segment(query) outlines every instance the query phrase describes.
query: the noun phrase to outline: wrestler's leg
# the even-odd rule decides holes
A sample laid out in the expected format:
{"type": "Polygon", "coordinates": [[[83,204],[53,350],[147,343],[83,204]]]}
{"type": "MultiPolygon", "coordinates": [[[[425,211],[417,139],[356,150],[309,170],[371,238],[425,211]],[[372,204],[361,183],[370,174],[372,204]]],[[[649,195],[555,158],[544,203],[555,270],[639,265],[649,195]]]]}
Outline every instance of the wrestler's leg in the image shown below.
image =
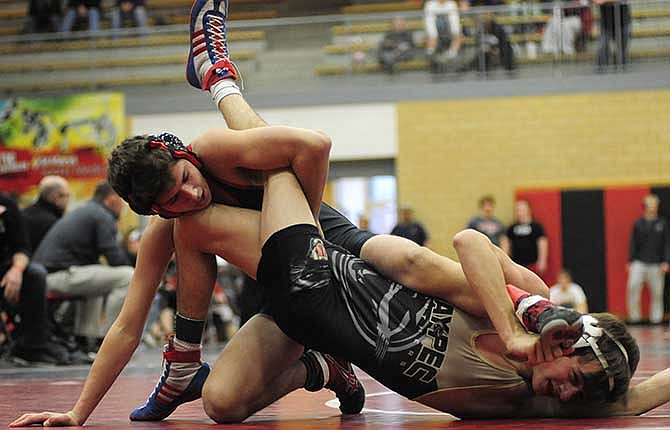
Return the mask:
{"type": "MultiPolygon", "coordinates": [[[[369,239],[362,247],[361,258],[372,265],[386,277],[424,294],[444,299],[461,309],[474,315],[486,316],[486,313],[479,299],[466,280],[461,264],[404,238],[388,235],[379,235],[369,239]]],[[[528,269],[515,263],[500,249],[491,244],[498,261],[503,271],[506,283],[515,285],[533,294],[548,297],[548,288],[540,278],[528,269]]]]}
{"type": "Polygon", "coordinates": [[[280,170],[268,174],[265,184],[265,189],[261,214],[260,233],[260,243],[264,244],[268,238],[278,231],[290,226],[298,224],[307,224],[316,225],[314,218],[301,187],[294,174],[289,170],[280,170]]]}
{"type": "Polygon", "coordinates": [[[175,317],[175,336],[169,338],[163,354],[163,371],[156,387],[146,403],[134,409],[130,414],[130,419],[134,421],[157,421],[166,418],[181,404],[199,398],[202,386],[209,373],[209,365],[201,361],[201,340],[216,278],[216,264],[213,255],[203,253],[191,248],[188,240],[184,240],[183,234],[179,234],[179,220],[175,220],[173,234],[178,271],[177,304],[177,313],[175,317]]]}
{"type": "MultiPolygon", "coordinates": [[[[323,387],[333,390],[338,397],[343,413],[360,413],[364,399],[359,396],[365,391],[352,390],[351,385],[360,386],[350,367],[324,355],[324,360],[318,360],[322,366],[325,359],[328,370],[313,365],[316,352],[306,354],[302,361],[297,360],[303,348],[296,350],[296,346],[283,335],[273,335],[279,328],[267,317],[255,317],[236,335],[217,362],[209,379],[204,393],[206,410],[215,421],[239,421],[299,386],[314,391],[323,387]],[[257,356],[255,351],[264,352],[263,361],[258,365],[254,359],[245,358],[257,356]],[[258,333],[262,328],[267,328],[268,333],[258,333]],[[210,381],[226,381],[223,385],[216,383],[210,381]],[[257,376],[251,377],[243,376],[252,373],[257,376]],[[243,392],[249,395],[235,396],[243,392]],[[232,374],[240,377],[228,377],[232,374]]],[[[229,207],[222,205],[212,205],[207,209],[179,220],[180,226],[177,240],[187,239],[191,248],[218,255],[255,278],[260,257],[260,212],[246,209],[229,207]]],[[[296,190],[302,193],[302,189],[298,186],[296,190]]]]}
{"type": "Polygon", "coordinates": [[[486,312],[480,301],[467,282],[460,264],[455,261],[440,255],[407,239],[401,237],[388,235],[379,235],[369,239],[363,246],[361,252],[361,258],[373,266],[383,275],[423,294],[440,298],[473,315],[486,316],[486,312]]]}
{"type": "Polygon", "coordinates": [[[237,130],[241,130],[267,126],[268,124],[255,112],[241,95],[237,94],[232,94],[222,99],[218,105],[218,109],[222,114],[229,128],[237,130]]]}
{"type": "MultiPolygon", "coordinates": [[[[236,333],[217,360],[203,388],[203,401],[206,413],[217,422],[238,422],[305,383],[305,366],[298,360],[304,348],[284,335],[271,318],[261,315],[253,318],[236,333]]],[[[256,211],[219,205],[214,205],[192,216],[179,218],[175,236],[180,276],[180,287],[187,293],[195,283],[213,284],[206,262],[201,256],[215,253],[255,277],[260,254],[259,239],[260,214],[256,211]]]]}
{"type": "Polygon", "coordinates": [[[203,402],[206,413],[218,423],[233,422],[240,422],[259,410],[292,391],[304,385],[306,374],[305,366],[298,360],[304,348],[290,339],[280,330],[271,318],[265,315],[256,315],[245,324],[232,338],[216,361],[203,389],[203,402]]]}

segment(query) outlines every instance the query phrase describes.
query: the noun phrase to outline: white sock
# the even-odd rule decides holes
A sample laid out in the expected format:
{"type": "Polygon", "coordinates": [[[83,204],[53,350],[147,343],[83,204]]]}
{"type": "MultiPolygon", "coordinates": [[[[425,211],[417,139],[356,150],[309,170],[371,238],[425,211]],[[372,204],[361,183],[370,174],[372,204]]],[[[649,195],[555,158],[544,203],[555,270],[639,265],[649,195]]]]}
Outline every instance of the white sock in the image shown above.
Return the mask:
{"type": "Polygon", "coordinates": [[[228,79],[222,79],[215,83],[210,87],[210,93],[214,102],[216,107],[218,108],[220,101],[227,96],[234,94],[241,95],[241,92],[235,80],[230,78],[228,79]]]}

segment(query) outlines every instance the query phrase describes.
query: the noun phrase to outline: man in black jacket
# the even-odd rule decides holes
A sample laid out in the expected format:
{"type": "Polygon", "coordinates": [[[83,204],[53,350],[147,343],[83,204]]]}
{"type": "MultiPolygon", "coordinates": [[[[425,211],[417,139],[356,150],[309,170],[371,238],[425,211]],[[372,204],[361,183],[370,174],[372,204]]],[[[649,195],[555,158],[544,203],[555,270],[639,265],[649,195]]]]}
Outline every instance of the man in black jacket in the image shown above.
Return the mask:
{"type": "Polygon", "coordinates": [[[38,198],[35,203],[23,210],[23,215],[26,222],[32,250],[36,250],[44,237],[53,224],[63,216],[70,198],[70,193],[67,180],[60,176],[46,176],[40,182],[38,188],[38,198]]]}

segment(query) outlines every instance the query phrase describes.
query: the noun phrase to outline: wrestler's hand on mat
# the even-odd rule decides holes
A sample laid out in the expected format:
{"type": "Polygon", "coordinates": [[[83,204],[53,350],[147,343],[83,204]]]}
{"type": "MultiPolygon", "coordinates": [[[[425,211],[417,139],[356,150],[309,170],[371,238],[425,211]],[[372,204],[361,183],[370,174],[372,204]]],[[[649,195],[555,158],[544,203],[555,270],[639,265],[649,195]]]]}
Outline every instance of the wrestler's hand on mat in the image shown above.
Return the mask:
{"type": "Polygon", "coordinates": [[[25,414],[18,418],[16,420],[9,424],[9,427],[26,427],[35,424],[40,424],[45,427],[50,426],[79,426],[80,424],[78,419],[72,410],[67,413],[59,413],[51,412],[33,413],[25,414]]]}
{"type": "Polygon", "coordinates": [[[526,333],[520,333],[506,341],[507,355],[512,359],[525,362],[530,365],[532,365],[553,360],[564,355],[563,352],[559,346],[543,345],[539,336],[534,334],[526,333]]]}

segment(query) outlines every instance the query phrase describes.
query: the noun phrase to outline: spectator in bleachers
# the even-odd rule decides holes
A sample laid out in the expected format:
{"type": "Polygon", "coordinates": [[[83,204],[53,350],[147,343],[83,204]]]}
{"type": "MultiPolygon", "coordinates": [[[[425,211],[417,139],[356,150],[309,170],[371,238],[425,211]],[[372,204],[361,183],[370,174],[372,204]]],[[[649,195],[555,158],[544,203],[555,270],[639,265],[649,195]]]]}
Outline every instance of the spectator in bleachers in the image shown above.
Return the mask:
{"type": "Polygon", "coordinates": [[[489,15],[484,18],[482,25],[482,31],[479,37],[477,46],[484,51],[484,70],[490,70],[497,61],[508,71],[512,71],[516,67],[514,51],[510,42],[508,35],[503,26],[499,25],[493,16],[489,15]]]}
{"type": "Polygon", "coordinates": [[[111,26],[113,30],[118,31],[122,26],[127,27],[133,26],[137,27],[140,34],[142,34],[146,32],[148,21],[145,5],[145,0],[116,0],[116,6],[110,11],[111,21],[111,26]]]}
{"type": "Polygon", "coordinates": [[[495,209],[495,200],[493,196],[489,195],[485,195],[479,199],[478,205],[480,212],[479,214],[470,219],[466,228],[474,229],[486,235],[495,245],[500,246],[502,240],[505,239],[505,225],[494,215],[495,209]]]}
{"type": "MultiPolygon", "coordinates": [[[[541,3],[551,3],[553,0],[526,0],[516,1],[511,2],[513,14],[521,17],[530,22],[525,22],[514,26],[514,33],[517,34],[531,36],[535,34],[541,33],[544,26],[542,22],[536,22],[535,17],[539,17],[547,12],[541,3]]],[[[526,56],[531,59],[537,57],[537,44],[532,38],[526,39],[525,46],[526,56]]]]}
{"type": "Polygon", "coordinates": [[[30,238],[31,250],[36,250],[44,237],[53,224],[61,218],[65,212],[70,198],[70,193],[68,183],[66,179],[60,176],[45,176],[40,182],[38,186],[38,197],[34,204],[24,209],[23,213],[27,226],[30,238]]]}
{"type": "MultiPolygon", "coordinates": [[[[476,38],[476,49],[473,50],[469,63],[464,69],[470,68],[476,70],[489,70],[499,63],[508,71],[515,69],[515,55],[506,30],[496,20],[495,13],[477,13],[468,15],[474,22],[473,26],[465,29],[467,35],[476,38]],[[483,68],[481,63],[483,61],[483,68]]],[[[505,3],[501,0],[465,0],[460,2],[462,12],[467,11],[470,7],[491,6],[497,6],[505,3]]]]}
{"type": "Polygon", "coordinates": [[[571,273],[567,270],[563,269],[558,276],[557,284],[553,285],[549,290],[551,302],[557,305],[572,308],[583,314],[588,312],[587,298],[581,286],[573,282],[571,273]]]}
{"type": "Polygon", "coordinates": [[[529,203],[524,200],[518,200],[515,205],[515,222],[508,227],[506,235],[508,240],[502,242],[502,248],[511,257],[513,261],[528,268],[540,276],[544,274],[547,268],[548,250],[548,241],[545,235],[544,228],[541,224],[533,220],[532,211],[529,203]]]}
{"type": "Polygon", "coordinates": [[[561,54],[570,55],[574,55],[577,49],[577,42],[583,30],[582,26],[581,9],[587,9],[586,7],[562,8],[560,3],[556,3],[553,8],[552,16],[545,27],[542,40],[542,50],[544,53],[557,55],[561,54]]]}
{"type": "Polygon", "coordinates": [[[59,31],[62,13],[62,7],[61,0],[30,0],[28,8],[28,15],[26,19],[24,33],[34,33],[55,32],[59,31]]]}
{"type": "Polygon", "coordinates": [[[378,51],[378,60],[385,73],[392,74],[395,72],[395,67],[398,62],[411,60],[414,56],[415,44],[414,44],[412,32],[407,30],[406,21],[401,17],[395,17],[392,22],[392,28],[389,32],[385,34],[383,39],[380,43],[378,51]]]}
{"type": "Polygon", "coordinates": [[[415,219],[414,213],[413,209],[407,206],[402,206],[399,211],[399,219],[397,225],[392,230],[390,234],[403,237],[413,241],[421,246],[429,246],[429,236],[423,224],[415,219]]]}
{"type": "Polygon", "coordinates": [[[658,216],[659,200],[655,194],[649,194],[643,199],[644,215],[635,222],[630,240],[629,250],[628,277],[628,320],[634,324],[641,320],[640,307],[640,296],[643,282],[647,281],[651,294],[650,317],[650,323],[658,324],[662,322],[664,310],[663,295],[665,274],[670,270],[670,227],[665,219],[658,216]]]}
{"type": "Polygon", "coordinates": [[[436,60],[436,56],[444,51],[444,56],[447,60],[455,58],[459,52],[463,41],[458,4],[453,0],[427,0],[424,5],[424,24],[427,37],[426,42],[426,54],[432,61],[436,60]]]}
{"type": "Polygon", "coordinates": [[[70,361],[67,349],[50,341],[49,337],[46,298],[46,272],[42,266],[30,262],[29,240],[23,218],[15,201],[0,193],[0,283],[1,307],[16,308],[22,317],[15,330],[15,343],[12,348],[12,355],[28,362],[45,362],[59,364],[66,364],[70,361]]]}
{"type": "Polygon", "coordinates": [[[617,64],[625,65],[628,61],[628,48],[631,32],[631,13],[627,0],[593,0],[595,4],[599,5],[600,13],[600,38],[597,59],[598,70],[603,72],[605,67],[609,64],[610,54],[609,42],[614,42],[617,64]]]}
{"type": "Polygon", "coordinates": [[[88,26],[88,31],[93,32],[98,31],[100,22],[100,16],[101,0],[67,0],[67,6],[60,30],[67,33],[71,32],[74,28],[78,28],[83,27],[83,23],[86,22],[88,26]]]}
{"type": "Polygon", "coordinates": [[[76,209],[69,212],[53,225],[34,254],[34,260],[42,264],[48,269],[47,282],[48,290],[57,294],[84,297],[83,301],[77,302],[77,307],[74,334],[78,336],[86,348],[93,347],[92,340],[102,338],[119,313],[133,272],[126,255],[117,240],[117,221],[124,207],[124,203],[107,182],[101,182],[96,188],[92,199],[76,209]],[[105,256],[107,264],[100,264],[100,256],[105,256]],[[101,326],[101,319],[104,315],[104,322],[101,326]]]}

